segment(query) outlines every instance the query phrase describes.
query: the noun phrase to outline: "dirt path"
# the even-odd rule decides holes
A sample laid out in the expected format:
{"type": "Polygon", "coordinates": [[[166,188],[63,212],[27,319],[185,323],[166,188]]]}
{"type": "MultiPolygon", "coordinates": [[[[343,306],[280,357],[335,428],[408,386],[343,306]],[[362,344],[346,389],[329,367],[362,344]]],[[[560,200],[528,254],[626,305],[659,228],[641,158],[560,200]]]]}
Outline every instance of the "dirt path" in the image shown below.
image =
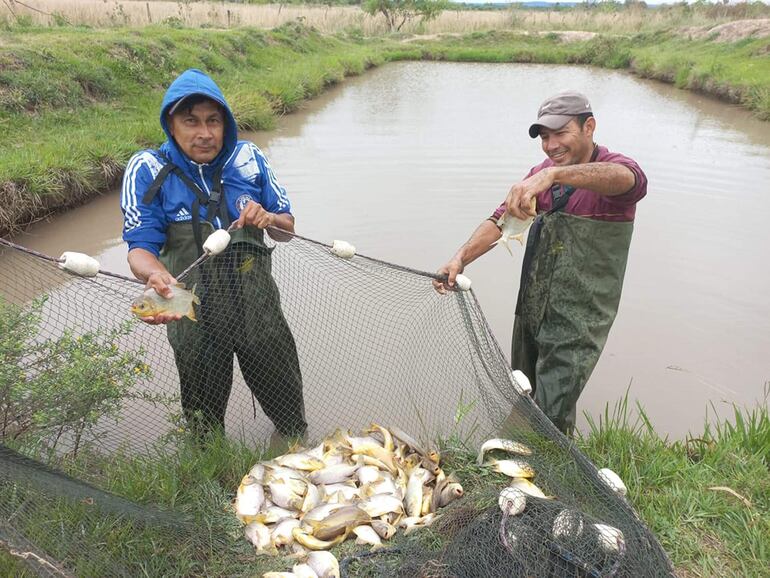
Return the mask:
{"type": "Polygon", "coordinates": [[[681,34],[691,40],[700,40],[707,39],[718,42],[733,42],[747,38],[761,38],[770,36],[770,18],[764,19],[738,20],[711,27],[693,27],[682,29],[681,34]]]}

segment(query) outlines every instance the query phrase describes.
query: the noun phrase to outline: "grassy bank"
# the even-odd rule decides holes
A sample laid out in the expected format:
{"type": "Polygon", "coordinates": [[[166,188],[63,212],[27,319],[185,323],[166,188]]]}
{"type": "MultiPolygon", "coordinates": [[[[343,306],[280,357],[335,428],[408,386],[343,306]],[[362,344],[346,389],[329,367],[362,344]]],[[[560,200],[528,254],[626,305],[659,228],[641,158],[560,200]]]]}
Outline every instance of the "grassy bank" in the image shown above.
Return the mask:
{"type": "Polygon", "coordinates": [[[274,127],[276,116],[293,110],[302,102],[351,74],[357,74],[382,60],[375,46],[325,37],[297,25],[287,25],[270,32],[245,29],[227,32],[152,27],[139,30],[17,30],[5,34],[0,49],[0,123],[12,137],[0,144],[0,232],[36,219],[58,208],[76,204],[115,184],[130,154],[143,147],[158,144],[164,138],[158,122],[158,110],[163,91],[176,74],[189,67],[204,68],[219,81],[242,128],[259,129],[274,127]]]}
{"type": "Polygon", "coordinates": [[[596,36],[587,40],[567,41],[557,32],[541,35],[533,35],[502,31],[490,31],[409,43],[388,50],[389,59],[425,59],[484,62],[528,62],[550,64],[587,64],[607,68],[626,69],[640,76],[675,84],[679,88],[699,91],[733,103],[743,104],[762,119],[770,121],[770,37],[755,39],[750,38],[731,43],[706,40],[690,40],[670,32],[662,32],[629,36],[596,36]]]}
{"type": "MultiPolygon", "coordinates": [[[[140,457],[117,455],[106,458],[84,453],[75,461],[62,464],[65,470],[136,502],[173,510],[189,516],[194,533],[181,526],[170,529],[145,528],[92,511],[15,495],[5,503],[25,507],[14,523],[23,525],[27,519],[32,541],[55,559],[66,560],[77,575],[99,575],[125,568],[133,575],[202,576],[261,575],[265,570],[291,567],[292,561],[254,556],[230,507],[234,489],[250,466],[263,456],[226,439],[215,439],[204,450],[177,437],[174,444],[140,457]],[[64,530],[82,523],[95,532],[74,540],[61,539],[49,522],[55,518],[64,530]]],[[[680,577],[765,577],[770,563],[770,419],[767,404],[751,412],[737,411],[733,420],[712,426],[685,442],[669,443],[659,437],[644,419],[632,420],[625,399],[592,423],[590,429],[577,443],[599,467],[611,467],[628,485],[630,501],[670,555],[680,577]]],[[[505,477],[491,479],[489,472],[475,465],[476,446],[467,446],[462,440],[451,438],[441,446],[446,470],[458,474],[466,491],[466,507],[504,482],[505,477]]],[[[432,527],[418,538],[432,549],[441,547],[442,533],[432,527]]],[[[0,569],[17,572],[19,568],[8,555],[0,557],[0,569]]],[[[355,549],[349,542],[339,553],[348,554],[355,549]]],[[[402,544],[408,550],[414,545],[402,544]]]]}
{"type": "Polygon", "coordinates": [[[295,110],[302,102],[349,75],[388,60],[433,60],[583,64],[627,70],[746,105],[761,118],[770,119],[770,39],[748,39],[732,43],[684,39],[672,33],[639,34],[633,37],[601,36],[570,42],[557,32],[537,35],[506,31],[483,32],[402,42],[398,39],[324,36],[296,22],[270,31],[243,29],[225,31],[153,26],[139,29],[13,28],[6,32],[0,50],[0,124],[14,137],[0,142],[0,235],[58,209],[75,205],[115,185],[129,156],[139,148],[158,144],[163,138],[157,119],[158,107],[164,88],[176,74],[189,67],[204,68],[218,80],[230,100],[241,128],[262,129],[274,127],[276,116],[295,110]]]}

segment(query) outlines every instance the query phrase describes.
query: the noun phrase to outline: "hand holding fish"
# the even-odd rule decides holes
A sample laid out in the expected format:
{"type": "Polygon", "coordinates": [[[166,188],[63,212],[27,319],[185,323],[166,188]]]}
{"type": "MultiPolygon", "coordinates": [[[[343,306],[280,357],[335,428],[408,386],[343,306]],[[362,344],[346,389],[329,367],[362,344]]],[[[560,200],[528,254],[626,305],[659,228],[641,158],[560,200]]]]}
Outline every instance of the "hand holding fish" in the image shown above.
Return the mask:
{"type": "Polygon", "coordinates": [[[506,199],[507,212],[516,218],[523,220],[536,215],[533,201],[539,192],[550,189],[554,182],[552,171],[547,168],[535,174],[512,186],[506,199]]]}
{"type": "Polygon", "coordinates": [[[194,292],[187,291],[182,284],[177,283],[175,278],[166,270],[152,272],[148,278],[145,292],[132,302],[131,309],[132,313],[144,322],[152,325],[163,324],[178,320],[185,316],[195,320],[194,310],[191,304],[200,302],[194,292]]]}
{"type": "Polygon", "coordinates": [[[171,285],[178,283],[175,278],[166,270],[159,270],[151,273],[147,278],[146,289],[154,289],[159,296],[169,299],[172,295],[171,285]]]}
{"type": "MultiPolygon", "coordinates": [[[[152,272],[147,280],[146,289],[152,289],[161,297],[168,299],[172,298],[172,292],[171,285],[176,284],[176,280],[167,270],[152,272]]],[[[137,315],[143,322],[154,325],[164,324],[181,319],[182,314],[171,312],[159,312],[154,315],[144,316],[137,315]]]]}
{"type": "Polygon", "coordinates": [[[464,271],[464,267],[461,259],[456,255],[446,264],[437,271],[437,275],[445,276],[447,277],[446,281],[442,281],[435,279],[432,281],[434,289],[440,294],[444,295],[449,290],[453,290],[455,287],[456,276],[464,271]]]}

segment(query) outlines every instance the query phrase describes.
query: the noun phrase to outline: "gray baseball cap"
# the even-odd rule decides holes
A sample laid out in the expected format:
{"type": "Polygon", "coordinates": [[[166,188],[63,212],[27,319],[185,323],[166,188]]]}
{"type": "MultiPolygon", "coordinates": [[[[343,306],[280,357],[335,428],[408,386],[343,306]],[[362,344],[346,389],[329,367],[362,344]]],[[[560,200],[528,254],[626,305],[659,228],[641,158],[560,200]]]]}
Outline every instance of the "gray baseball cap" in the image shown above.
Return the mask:
{"type": "Polygon", "coordinates": [[[542,103],[538,111],[537,121],[529,127],[529,134],[531,138],[536,138],[539,134],[541,127],[545,127],[554,130],[561,128],[576,116],[581,114],[592,113],[591,106],[586,96],[581,93],[574,91],[564,91],[549,97],[542,103]]]}

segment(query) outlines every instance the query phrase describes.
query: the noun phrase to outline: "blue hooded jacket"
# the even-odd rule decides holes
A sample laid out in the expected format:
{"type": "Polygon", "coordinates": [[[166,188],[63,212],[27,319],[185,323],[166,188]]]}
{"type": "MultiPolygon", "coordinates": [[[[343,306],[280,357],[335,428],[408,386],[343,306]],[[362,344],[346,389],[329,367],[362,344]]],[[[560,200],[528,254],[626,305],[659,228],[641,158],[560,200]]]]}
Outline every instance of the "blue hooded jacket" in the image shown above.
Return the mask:
{"type": "MultiPolygon", "coordinates": [[[[192,221],[191,213],[195,195],[179,177],[172,173],[168,175],[154,199],[148,204],[143,203],[143,196],[166,162],[160,152],[175,164],[207,194],[215,187],[212,178],[218,167],[223,166],[222,172],[223,194],[231,220],[236,220],[250,199],[260,204],[268,211],[274,213],[291,213],[291,207],[285,191],[278,183],[264,154],[251,142],[238,140],[236,122],[222,92],[213,80],[200,70],[190,68],[174,80],[166,92],[161,107],[160,122],[168,140],[157,150],[142,150],[129,160],[123,178],[121,204],[124,217],[123,239],[127,242],[129,250],[141,247],[158,256],[166,240],[166,229],[170,222],[192,221]],[[212,162],[203,164],[195,162],[185,155],[170,134],[168,126],[168,111],[177,101],[192,95],[203,95],[219,103],[225,111],[226,123],[222,149],[212,162]]],[[[205,220],[207,209],[201,205],[200,212],[201,221],[205,220]]],[[[222,228],[223,224],[216,218],[213,223],[216,228],[222,228]]]]}

